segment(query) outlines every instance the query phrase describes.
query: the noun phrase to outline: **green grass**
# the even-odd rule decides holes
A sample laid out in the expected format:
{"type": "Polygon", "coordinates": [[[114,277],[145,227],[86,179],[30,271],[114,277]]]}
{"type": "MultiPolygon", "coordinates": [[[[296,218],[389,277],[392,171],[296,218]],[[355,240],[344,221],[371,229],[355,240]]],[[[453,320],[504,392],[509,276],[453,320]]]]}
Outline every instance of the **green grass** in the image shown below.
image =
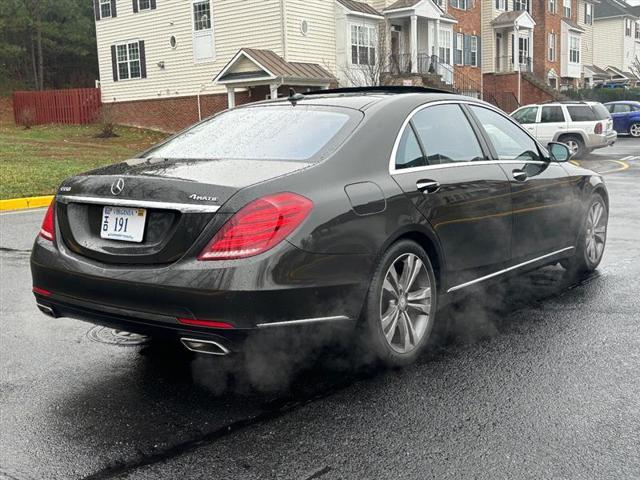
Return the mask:
{"type": "Polygon", "coordinates": [[[153,145],[167,136],[157,132],[125,127],[116,127],[117,138],[106,139],[94,138],[101,128],[97,125],[51,125],[35,126],[28,130],[14,125],[0,124],[0,199],[14,198],[54,194],[57,188],[65,178],[91,169],[125,160],[153,145]]]}

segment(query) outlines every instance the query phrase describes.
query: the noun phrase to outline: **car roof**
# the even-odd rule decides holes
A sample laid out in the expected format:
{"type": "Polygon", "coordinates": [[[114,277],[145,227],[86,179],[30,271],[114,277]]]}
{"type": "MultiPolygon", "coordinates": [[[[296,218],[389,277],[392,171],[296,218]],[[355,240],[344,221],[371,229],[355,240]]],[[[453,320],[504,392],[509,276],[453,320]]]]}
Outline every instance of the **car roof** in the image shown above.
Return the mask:
{"type": "Polygon", "coordinates": [[[576,100],[574,101],[570,100],[565,101],[551,101],[539,103],[534,103],[526,105],[519,107],[519,109],[523,108],[532,107],[548,106],[567,105],[589,105],[589,106],[598,104],[601,102],[591,101],[586,101],[576,100]]]}
{"type": "Polygon", "coordinates": [[[618,101],[613,101],[605,103],[605,105],[618,104],[619,104],[640,105],[640,101],[626,100],[622,100],[618,101]]]}

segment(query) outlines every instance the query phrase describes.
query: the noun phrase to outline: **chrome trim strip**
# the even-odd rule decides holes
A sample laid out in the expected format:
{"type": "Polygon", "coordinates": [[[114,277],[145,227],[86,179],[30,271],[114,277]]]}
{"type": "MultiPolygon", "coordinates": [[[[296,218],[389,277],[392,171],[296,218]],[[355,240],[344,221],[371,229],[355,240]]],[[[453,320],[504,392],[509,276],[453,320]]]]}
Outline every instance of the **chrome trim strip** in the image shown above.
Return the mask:
{"type": "Polygon", "coordinates": [[[206,205],[166,202],[113,198],[94,197],[65,195],[59,195],[56,197],[59,202],[66,204],[73,203],[84,203],[111,206],[136,207],[141,208],[151,208],[169,210],[176,210],[185,213],[216,213],[221,207],[217,205],[206,205]]]}
{"type": "Polygon", "coordinates": [[[407,126],[413,117],[419,112],[429,107],[446,104],[466,104],[479,106],[493,111],[508,119],[524,132],[539,146],[541,146],[539,142],[534,138],[516,122],[503,112],[492,105],[483,101],[463,100],[465,99],[457,100],[452,99],[426,103],[415,108],[408,116],[403,123],[396,137],[389,161],[388,169],[390,174],[392,175],[445,168],[459,167],[477,165],[491,165],[503,163],[508,164],[516,163],[521,164],[525,163],[544,164],[549,163],[542,161],[531,161],[523,160],[519,161],[513,160],[487,160],[431,165],[406,169],[395,169],[395,160],[402,136],[407,126]]]}
{"type": "Polygon", "coordinates": [[[505,269],[496,272],[456,286],[451,288],[447,290],[447,294],[481,282],[498,276],[544,259],[576,248],[572,246],[556,251],[550,253],[505,269]]]}
{"type": "Polygon", "coordinates": [[[318,323],[324,322],[343,321],[351,320],[351,318],[346,316],[333,316],[331,317],[324,317],[304,319],[296,320],[267,323],[258,324],[256,328],[269,328],[285,326],[298,325],[302,325],[318,323]]]}
{"type": "Polygon", "coordinates": [[[214,341],[190,338],[181,338],[180,340],[184,347],[191,351],[196,353],[220,356],[225,356],[231,353],[231,351],[219,343],[214,341]],[[213,345],[220,349],[220,352],[211,352],[199,350],[190,347],[189,342],[194,342],[213,345]]]}

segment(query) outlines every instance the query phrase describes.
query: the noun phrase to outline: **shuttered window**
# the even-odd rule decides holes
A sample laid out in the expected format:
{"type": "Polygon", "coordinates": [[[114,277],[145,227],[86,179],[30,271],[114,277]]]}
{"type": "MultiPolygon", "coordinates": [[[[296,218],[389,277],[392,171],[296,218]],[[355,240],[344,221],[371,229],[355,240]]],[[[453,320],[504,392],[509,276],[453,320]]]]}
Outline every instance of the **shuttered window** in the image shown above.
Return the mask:
{"type": "Polygon", "coordinates": [[[458,33],[454,38],[455,43],[454,48],[454,63],[457,65],[463,65],[464,63],[463,59],[464,49],[464,36],[462,33],[458,33]]]}
{"type": "Polygon", "coordinates": [[[133,9],[134,13],[138,13],[140,11],[148,10],[152,10],[156,9],[157,5],[156,4],[156,0],[132,0],[133,4],[133,9]]]}
{"type": "Polygon", "coordinates": [[[100,20],[104,18],[111,18],[117,16],[116,7],[116,0],[93,0],[94,12],[96,21],[100,20]]]}
{"type": "Polygon", "coordinates": [[[136,41],[134,42],[129,42],[113,45],[111,49],[113,72],[113,80],[116,81],[133,79],[146,78],[146,63],[144,41],[136,41]]]}

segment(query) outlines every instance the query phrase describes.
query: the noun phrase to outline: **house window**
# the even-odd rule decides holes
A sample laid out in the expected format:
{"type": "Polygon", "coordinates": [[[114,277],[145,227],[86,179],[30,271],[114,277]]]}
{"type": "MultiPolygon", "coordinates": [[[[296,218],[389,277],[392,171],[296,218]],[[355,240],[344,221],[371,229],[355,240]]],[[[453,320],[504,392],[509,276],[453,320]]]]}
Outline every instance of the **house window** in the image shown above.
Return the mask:
{"type": "Polygon", "coordinates": [[[520,37],[518,43],[518,54],[519,64],[522,66],[529,66],[530,62],[529,53],[529,37],[520,37]]]}
{"type": "Polygon", "coordinates": [[[376,59],[376,50],[375,45],[376,35],[376,31],[375,27],[362,25],[351,25],[351,42],[352,64],[355,65],[375,65],[376,59]]]}
{"type": "Polygon", "coordinates": [[[552,13],[557,13],[557,0],[549,0],[549,12],[552,13]]]}
{"type": "Polygon", "coordinates": [[[466,10],[468,7],[468,0],[450,0],[450,5],[455,8],[466,10]]]}
{"type": "Polygon", "coordinates": [[[506,10],[506,1],[508,0],[496,0],[495,3],[495,8],[499,10],[506,10]]]}
{"type": "Polygon", "coordinates": [[[452,32],[449,30],[439,30],[439,57],[441,61],[447,64],[451,64],[451,48],[452,32]]]}
{"type": "Polygon", "coordinates": [[[571,4],[572,0],[563,0],[563,15],[568,18],[572,17],[571,16],[572,5],[571,4]]]}
{"type": "Polygon", "coordinates": [[[630,37],[631,37],[632,25],[632,20],[630,19],[625,19],[625,36],[630,37]]]}
{"type": "Polygon", "coordinates": [[[112,16],[111,7],[111,0],[100,0],[100,17],[103,18],[110,17],[112,16]]]}
{"type": "Polygon", "coordinates": [[[572,63],[580,63],[580,38],[575,36],[570,36],[569,41],[569,61],[572,63]]]}
{"type": "Polygon", "coordinates": [[[640,40],[640,21],[638,22],[636,22],[635,34],[635,38],[636,40],[640,40]]]}
{"type": "Polygon", "coordinates": [[[551,63],[556,61],[556,34],[554,33],[549,33],[548,38],[548,59],[551,63]]]}
{"type": "Polygon", "coordinates": [[[514,10],[519,11],[529,11],[529,0],[514,0],[514,10]]]}
{"type": "Polygon", "coordinates": [[[478,37],[476,36],[471,36],[470,39],[470,65],[473,66],[478,66],[478,37]]]}
{"type": "Polygon", "coordinates": [[[135,41],[116,45],[117,77],[118,80],[141,78],[140,45],[138,41],[135,41]]]}
{"type": "Polygon", "coordinates": [[[210,0],[205,0],[203,1],[198,1],[193,3],[194,21],[194,31],[211,30],[211,15],[210,0]]]}
{"type": "Polygon", "coordinates": [[[593,21],[593,5],[589,3],[585,3],[585,14],[584,23],[588,25],[592,25],[593,21]]]}
{"type": "Polygon", "coordinates": [[[456,43],[454,55],[454,61],[456,65],[463,65],[464,40],[464,36],[461,32],[456,35],[456,43]]]}
{"type": "Polygon", "coordinates": [[[138,9],[141,10],[151,9],[151,1],[149,0],[138,0],[138,9]]]}

